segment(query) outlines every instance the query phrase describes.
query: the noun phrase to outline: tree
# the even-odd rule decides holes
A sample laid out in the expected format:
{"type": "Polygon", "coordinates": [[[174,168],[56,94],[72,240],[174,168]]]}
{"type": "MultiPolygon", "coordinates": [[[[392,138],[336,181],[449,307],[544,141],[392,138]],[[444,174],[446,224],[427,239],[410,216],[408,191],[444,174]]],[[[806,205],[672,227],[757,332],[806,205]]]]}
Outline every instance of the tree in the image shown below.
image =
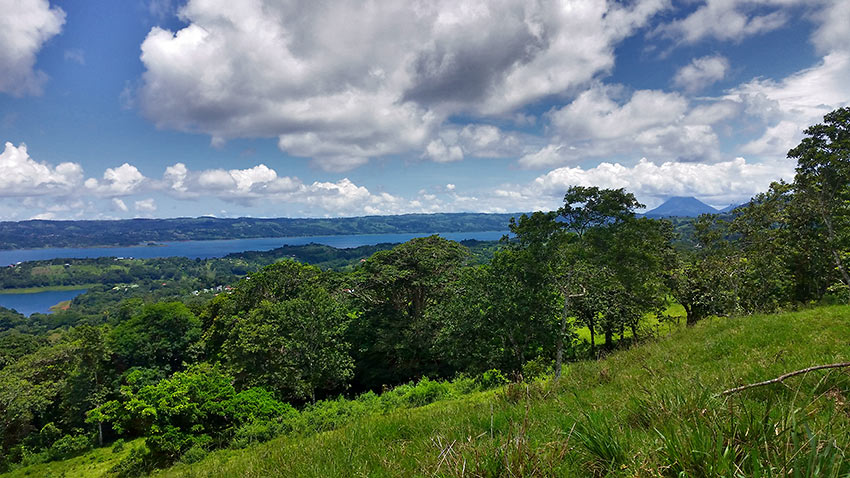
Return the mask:
{"type": "MultiPolygon", "coordinates": [[[[233,385],[233,377],[226,374],[218,367],[202,362],[153,385],[146,386],[137,391],[126,389],[122,399],[108,402],[88,412],[88,421],[93,422],[109,421],[117,431],[123,432],[125,423],[135,422],[146,437],[149,459],[145,461],[148,468],[165,466],[171,464],[192,447],[208,448],[225,445],[229,433],[241,425],[254,420],[268,420],[294,414],[292,407],[278,401],[266,390],[257,388],[237,392],[233,385]]],[[[134,460],[132,454],[127,459],[134,460]]]]}
{"type": "MultiPolygon", "coordinates": [[[[616,284],[610,280],[609,261],[600,261],[604,256],[600,253],[608,249],[620,226],[634,218],[634,209],[643,207],[631,193],[627,193],[624,189],[601,189],[597,187],[571,186],[564,197],[564,204],[558,211],[561,223],[566,230],[575,234],[575,240],[562,241],[562,245],[557,252],[556,272],[555,276],[563,295],[564,303],[561,321],[561,332],[565,331],[570,311],[570,299],[581,297],[587,294],[591,283],[595,285],[597,294],[605,289],[601,287],[604,283],[616,284]]],[[[591,328],[591,349],[595,349],[593,322],[601,310],[585,310],[581,315],[591,328]]],[[[563,341],[559,340],[556,352],[555,374],[557,379],[561,372],[563,341]]],[[[585,300],[583,305],[604,304],[604,300],[585,300]]]]}
{"type": "Polygon", "coordinates": [[[818,230],[832,258],[834,266],[845,285],[850,286],[850,275],[845,264],[850,246],[850,108],[844,107],[824,115],[824,122],[812,126],[805,130],[805,137],[798,146],[788,151],[788,157],[797,160],[796,174],[794,184],[795,198],[801,205],[801,209],[810,215],[814,228],[818,230]]]}
{"type": "Polygon", "coordinates": [[[390,250],[377,252],[362,264],[353,277],[350,292],[362,312],[353,323],[349,341],[358,345],[354,352],[357,364],[356,381],[364,388],[374,388],[399,383],[425,375],[433,377],[445,375],[447,371],[445,362],[435,348],[440,325],[433,312],[436,304],[449,299],[452,293],[451,286],[457,277],[461,268],[469,260],[469,251],[458,243],[434,235],[429,237],[415,238],[390,250]]]}
{"type": "Polygon", "coordinates": [[[114,353],[121,370],[136,367],[160,368],[169,371],[182,370],[184,362],[190,362],[193,357],[190,346],[197,342],[201,334],[201,323],[184,304],[177,302],[146,304],[141,310],[125,322],[118,324],[108,336],[109,347],[114,353]]]}
{"type": "Polygon", "coordinates": [[[351,318],[344,307],[325,290],[319,287],[305,290],[296,297],[276,302],[264,301],[237,321],[222,348],[222,357],[240,387],[263,386],[275,391],[282,398],[290,400],[316,399],[316,390],[332,391],[346,388],[353,372],[353,362],[349,354],[350,345],[345,341],[345,334],[351,318]]]}
{"type": "Polygon", "coordinates": [[[728,239],[728,223],[715,215],[703,214],[695,221],[695,236],[697,244],[695,250],[683,255],[678,265],[670,270],[669,277],[670,289],[674,297],[685,308],[687,325],[692,325],[709,316],[727,314],[736,310],[738,306],[738,292],[743,261],[740,252],[728,239]]]}
{"type": "Polygon", "coordinates": [[[559,307],[559,294],[537,268],[528,266],[534,263],[527,256],[528,251],[507,248],[497,252],[489,264],[465,268],[452,286],[455,292],[449,300],[442,301],[438,306],[441,326],[438,348],[451,363],[454,370],[469,373],[480,373],[492,368],[519,373],[527,361],[540,357],[552,358],[559,307]]]}
{"type": "MultiPolygon", "coordinates": [[[[784,304],[793,301],[796,278],[794,271],[799,255],[801,241],[796,240],[795,231],[792,227],[793,193],[791,185],[783,182],[776,182],[771,184],[767,192],[757,194],[746,206],[737,208],[729,228],[730,233],[737,235],[735,243],[744,257],[741,270],[738,303],[742,311],[747,313],[762,312],[772,312],[784,304]]],[[[804,262],[811,262],[809,256],[804,262]]]]}

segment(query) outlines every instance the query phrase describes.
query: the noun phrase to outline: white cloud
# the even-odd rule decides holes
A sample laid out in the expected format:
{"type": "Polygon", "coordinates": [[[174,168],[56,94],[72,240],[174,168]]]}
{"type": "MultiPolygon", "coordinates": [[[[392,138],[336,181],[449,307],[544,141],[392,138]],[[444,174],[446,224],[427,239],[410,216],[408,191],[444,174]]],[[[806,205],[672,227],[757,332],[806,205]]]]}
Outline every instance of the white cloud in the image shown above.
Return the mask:
{"type": "Polygon", "coordinates": [[[0,197],[36,196],[47,195],[67,194],[73,191],[82,181],[83,173],[82,167],[76,163],[66,162],[53,166],[43,162],[37,162],[30,157],[25,144],[20,144],[17,148],[10,142],[6,142],[4,150],[0,156],[0,197]]]}
{"type": "Polygon", "coordinates": [[[850,49],[850,2],[843,0],[825,0],[823,8],[815,14],[815,20],[819,22],[819,26],[813,35],[812,41],[820,51],[826,53],[834,51],[841,51],[848,52],[850,49]]]}
{"type": "Polygon", "coordinates": [[[710,38],[719,40],[739,42],[745,38],[775,30],[784,26],[791,19],[791,14],[787,7],[804,4],[807,0],[705,0],[701,6],[684,18],[675,20],[657,29],[657,32],[681,42],[691,44],[710,38]]]}
{"type": "Polygon", "coordinates": [[[183,163],[177,163],[166,168],[163,178],[162,185],[166,190],[178,197],[197,197],[205,195],[210,195],[227,199],[253,199],[292,191],[297,189],[301,184],[297,178],[285,177],[279,177],[275,171],[264,164],[260,164],[251,168],[226,170],[222,169],[213,169],[194,172],[189,170],[183,163]]]}
{"type": "Polygon", "coordinates": [[[674,77],[673,81],[674,85],[688,92],[697,92],[721,80],[725,77],[729,67],[729,62],[725,57],[718,55],[694,58],[691,63],[681,68],[674,77]]]}
{"type": "Polygon", "coordinates": [[[155,212],[157,210],[157,206],[155,201],[152,197],[147,199],[139,200],[134,202],[134,207],[136,211],[141,213],[148,214],[155,212]]]}
{"type": "Polygon", "coordinates": [[[464,157],[462,149],[456,145],[448,146],[440,139],[435,139],[428,144],[425,151],[424,156],[433,161],[442,163],[460,161],[464,157]]]}
{"type": "Polygon", "coordinates": [[[746,200],[759,192],[766,190],[770,182],[781,179],[792,181],[794,176],[794,162],[786,159],[753,163],[741,158],[709,164],[670,162],[658,163],[643,159],[633,166],[604,162],[592,168],[568,167],[558,168],[536,178],[531,186],[524,189],[525,196],[550,196],[561,197],[569,186],[575,185],[611,188],[625,188],[647,204],[659,203],[659,198],[671,196],[696,196],[713,205],[726,205],[746,200]]]}
{"type": "MultiPolygon", "coordinates": [[[[669,0],[639,0],[627,3],[592,1],[549,2],[450,0],[419,3],[383,1],[299,2],[190,0],[178,13],[187,26],[176,32],[153,28],[142,45],[141,59],[146,68],[138,96],[141,111],[160,127],[209,134],[214,145],[236,137],[277,137],[280,148],[291,155],[312,158],[318,167],[339,172],[365,163],[370,158],[425,150],[448,117],[459,112],[479,116],[506,115],[543,97],[574,91],[614,66],[614,46],[667,6],[669,0]]],[[[446,142],[447,154],[440,158],[456,159],[458,155],[446,142]]]]}
{"type": "Polygon", "coordinates": [[[119,198],[112,198],[112,206],[114,210],[122,212],[127,212],[128,208],[124,201],[119,198]]]}
{"type": "Polygon", "coordinates": [[[0,63],[0,91],[17,96],[41,94],[43,86],[47,79],[46,73],[35,69],[37,54],[49,39],[61,32],[65,19],[65,12],[60,7],[51,7],[47,0],[0,0],[0,63]]]}
{"type": "Polygon", "coordinates": [[[101,181],[94,178],[90,178],[85,181],[85,187],[96,194],[107,196],[123,196],[132,194],[138,191],[146,180],[142,173],[135,166],[125,163],[116,168],[107,168],[104,173],[101,181]]]}
{"type": "Polygon", "coordinates": [[[741,151],[748,154],[763,156],[783,156],[802,139],[804,129],[812,124],[820,122],[825,114],[839,107],[850,105],[850,52],[834,52],[825,56],[821,63],[811,68],[799,72],[779,81],[757,79],[731,90],[727,95],[727,99],[741,102],[747,106],[747,112],[750,116],[763,120],[766,128],[762,136],[744,145],[741,151]]]}
{"type": "Polygon", "coordinates": [[[624,92],[622,87],[597,85],[578,96],[573,102],[561,108],[552,110],[548,115],[551,125],[550,144],[522,156],[519,161],[520,166],[531,168],[554,166],[590,158],[624,155],[646,155],[661,159],[693,161],[715,160],[718,156],[718,140],[710,121],[716,121],[722,110],[714,111],[708,110],[706,105],[695,115],[688,114],[690,107],[688,100],[680,94],[653,90],[637,90],[623,101],[624,92]]]}

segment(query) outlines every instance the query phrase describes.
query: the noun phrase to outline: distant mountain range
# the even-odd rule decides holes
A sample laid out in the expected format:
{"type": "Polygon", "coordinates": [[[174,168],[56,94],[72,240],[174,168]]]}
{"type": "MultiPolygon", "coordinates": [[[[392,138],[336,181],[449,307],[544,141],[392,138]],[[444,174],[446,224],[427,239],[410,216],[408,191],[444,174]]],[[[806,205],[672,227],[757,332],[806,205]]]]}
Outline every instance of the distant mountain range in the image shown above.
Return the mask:
{"type": "Polygon", "coordinates": [[[715,214],[725,212],[729,212],[740,206],[740,204],[733,204],[721,209],[714,208],[693,197],[671,197],[658,207],[644,213],[644,216],[653,218],[670,217],[696,217],[702,214],[715,214]]]}

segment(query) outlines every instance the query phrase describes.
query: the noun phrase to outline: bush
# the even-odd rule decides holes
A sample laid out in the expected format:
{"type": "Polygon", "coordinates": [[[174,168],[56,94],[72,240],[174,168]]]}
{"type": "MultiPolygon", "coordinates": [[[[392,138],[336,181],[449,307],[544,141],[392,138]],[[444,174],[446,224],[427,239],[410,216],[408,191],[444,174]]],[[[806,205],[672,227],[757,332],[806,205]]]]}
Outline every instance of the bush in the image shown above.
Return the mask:
{"type": "Polygon", "coordinates": [[[112,453],[120,453],[123,449],[125,445],[125,443],[124,439],[120,438],[114,442],[112,448],[112,453]]]}
{"type": "Polygon", "coordinates": [[[492,369],[482,373],[477,379],[479,385],[483,390],[495,388],[502,386],[510,382],[502,373],[499,369],[492,369]]]}
{"type": "Polygon", "coordinates": [[[120,478],[134,478],[139,477],[148,473],[154,468],[154,464],[148,451],[143,447],[134,447],[127,456],[120,461],[113,467],[108,472],[114,474],[120,478]]]}
{"type": "Polygon", "coordinates": [[[75,456],[84,452],[91,448],[92,442],[89,436],[82,435],[64,435],[53,443],[49,449],[48,454],[51,460],[56,460],[69,458],[75,456]]]}
{"type": "Polygon", "coordinates": [[[434,381],[429,380],[427,377],[423,377],[420,381],[405,394],[405,400],[407,404],[414,407],[426,405],[447,397],[451,395],[450,387],[446,382],[434,381]]]}
{"type": "MultiPolygon", "coordinates": [[[[290,421],[284,422],[264,420],[258,420],[244,424],[235,431],[231,444],[231,448],[244,448],[253,444],[267,441],[278,436],[292,431],[293,423],[290,421]]],[[[183,462],[186,461],[184,456],[183,462]]]]}
{"type": "Polygon", "coordinates": [[[552,373],[553,369],[553,365],[551,360],[542,356],[536,358],[525,363],[522,368],[522,373],[524,381],[531,381],[541,377],[547,374],[552,373]]]}
{"type": "Polygon", "coordinates": [[[822,297],[822,302],[827,305],[850,304],[850,287],[842,283],[837,283],[827,288],[826,294],[822,297]]]}
{"type": "Polygon", "coordinates": [[[207,456],[208,452],[206,449],[199,445],[195,445],[190,448],[182,455],[181,460],[183,463],[190,464],[196,463],[200,461],[207,456]]]}

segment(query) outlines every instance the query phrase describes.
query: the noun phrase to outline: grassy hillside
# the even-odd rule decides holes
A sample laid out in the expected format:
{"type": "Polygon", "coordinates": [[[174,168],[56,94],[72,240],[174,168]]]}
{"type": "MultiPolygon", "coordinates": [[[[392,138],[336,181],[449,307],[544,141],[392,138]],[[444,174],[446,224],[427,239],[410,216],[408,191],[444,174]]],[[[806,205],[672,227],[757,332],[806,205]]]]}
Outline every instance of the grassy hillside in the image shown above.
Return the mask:
{"type": "MultiPolygon", "coordinates": [[[[850,361],[850,307],[840,306],[773,315],[711,320],[594,362],[571,363],[558,384],[548,381],[510,385],[492,392],[484,392],[405,411],[368,417],[331,432],[284,437],[242,450],[220,450],[193,464],[182,464],[155,474],[162,477],[367,476],[739,476],[850,476],[850,368],[816,372],[720,398],[717,393],[733,386],[764,380],[813,365],[850,361]]],[[[53,465],[69,476],[101,476],[99,469],[68,468],[66,462],[53,465]]],[[[47,476],[43,468],[37,471],[24,468],[9,476],[47,476]]]]}

